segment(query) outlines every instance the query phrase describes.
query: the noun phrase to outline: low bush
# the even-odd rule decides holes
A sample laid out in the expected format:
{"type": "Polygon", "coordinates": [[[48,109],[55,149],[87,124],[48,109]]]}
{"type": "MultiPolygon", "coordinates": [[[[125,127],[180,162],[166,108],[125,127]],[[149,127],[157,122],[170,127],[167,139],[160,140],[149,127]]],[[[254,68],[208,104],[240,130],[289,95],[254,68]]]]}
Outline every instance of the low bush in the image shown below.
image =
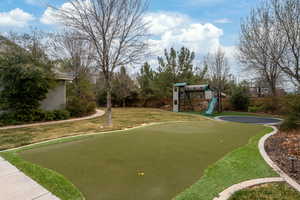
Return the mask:
{"type": "Polygon", "coordinates": [[[298,95],[290,95],[288,96],[287,96],[284,102],[285,106],[287,107],[286,110],[287,114],[291,114],[292,113],[296,118],[300,119],[300,96],[298,95]]]}
{"type": "Polygon", "coordinates": [[[44,121],[54,121],[55,119],[55,113],[52,111],[45,111],[44,114],[44,121]]]}
{"type": "Polygon", "coordinates": [[[95,112],[96,108],[96,102],[90,102],[87,106],[87,113],[89,114],[95,112]]]}
{"type": "Polygon", "coordinates": [[[91,82],[88,74],[84,73],[81,73],[74,79],[77,80],[67,84],[67,94],[68,98],[67,105],[67,109],[72,117],[82,117],[90,114],[95,112],[96,106],[96,100],[94,90],[95,92],[95,87],[91,82]]]}
{"type": "Polygon", "coordinates": [[[55,118],[55,120],[65,120],[70,118],[70,112],[66,110],[57,110],[53,111],[55,118]]]}
{"type": "Polygon", "coordinates": [[[95,112],[96,107],[96,103],[92,101],[88,101],[87,99],[77,98],[79,97],[74,97],[70,99],[69,100],[67,106],[67,110],[69,111],[71,116],[76,117],[80,117],[85,116],[94,112],[95,112]]]}
{"type": "Polygon", "coordinates": [[[15,112],[11,112],[11,118],[14,119],[19,122],[32,122],[41,121],[45,121],[45,111],[44,111],[40,109],[32,109],[30,110],[20,110],[15,112]]]}
{"type": "Polygon", "coordinates": [[[255,106],[249,106],[248,108],[248,112],[253,112],[254,113],[263,111],[263,107],[261,106],[257,106],[253,105],[255,106]]]}
{"type": "Polygon", "coordinates": [[[300,117],[300,95],[285,95],[287,96],[282,96],[274,98],[275,97],[271,97],[251,98],[251,100],[249,110],[252,106],[254,110],[257,109],[259,110],[256,112],[263,112],[270,113],[287,116],[292,113],[298,113],[299,119],[300,117]]]}
{"type": "Polygon", "coordinates": [[[5,125],[18,124],[18,122],[15,118],[15,113],[11,112],[4,112],[6,113],[2,113],[0,116],[0,125],[4,126],[5,125]]]}
{"type": "Polygon", "coordinates": [[[289,117],[288,115],[288,118],[284,120],[284,121],[280,126],[280,130],[283,131],[289,131],[294,130],[299,128],[298,122],[298,118],[294,115],[290,115],[289,117]]]}
{"type": "Polygon", "coordinates": [[[15,125],[33,122],[49,121],[60,120],[64,120],[70,118],[70,113],[66,110],[62,110],[46,111],[39,109],[35,109],[37,110],[33,110],[30,112],[20,112],[6,112],[1,114],[0,117],[0,126],[11,125],[15,125]]]}
{"type": "Polygon", "coordinates": [[[282,104],[283,104],[283,108],[284,114],[288,116],[281,126],[280,129],[284,131],[289,131],[300,128],[299,127],[300,117],[300,96],[298,95],[289,95],[285,97],[282,104]]]}
{"type": "Polygon", "coordinates": [[[230,98],[230,102],[234,110],[241,111],[247,111],[250,101],[250,99],[248,95],[244,90],[244,89],[239,87],[235,89],[234,90],[231,97],[230,98]]]}

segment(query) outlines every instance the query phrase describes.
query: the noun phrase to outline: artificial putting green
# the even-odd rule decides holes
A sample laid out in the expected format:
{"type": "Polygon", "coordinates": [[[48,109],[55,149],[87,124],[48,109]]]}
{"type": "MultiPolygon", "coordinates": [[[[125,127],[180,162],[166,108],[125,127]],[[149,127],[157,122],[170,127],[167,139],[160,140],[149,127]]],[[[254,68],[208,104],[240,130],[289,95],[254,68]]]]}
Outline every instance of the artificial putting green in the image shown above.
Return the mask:
{"type": "Polygon", "coordinates": [[[122,132],[109,133],[100,135],[93,136],[71,142],[56,144],[35,148],[20,152],[21,157],[26,160],[50,169],[54,170],[63,175],[78,187],[87,200],[158,200],[169,200],[200,179],[205,169],[231,151],[248,143],[249,138],[264,130],[263,126],[218,122],[207,120],[195,122],[176,122],[145,127],[122,132]]]}

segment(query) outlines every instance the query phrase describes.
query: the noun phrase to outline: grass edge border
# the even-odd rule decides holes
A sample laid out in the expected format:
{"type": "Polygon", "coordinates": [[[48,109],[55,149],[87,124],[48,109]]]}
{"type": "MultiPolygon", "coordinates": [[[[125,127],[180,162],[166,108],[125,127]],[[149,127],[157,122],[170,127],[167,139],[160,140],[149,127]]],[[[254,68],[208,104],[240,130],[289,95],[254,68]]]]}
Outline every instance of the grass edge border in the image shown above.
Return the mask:
{"type": "Polygon", "coordinates": [[[85,200],[84,196],[81,192],[72,182],[67,179],[62,175],[55,171],[35,164],[27,161],[23,159],[18,155],[16,151],[11,152],[0,152],[0,156],[8,162],[13,165],[19,170],[39,184],[51,193],[57,197],[62,200],[85,200]]]}

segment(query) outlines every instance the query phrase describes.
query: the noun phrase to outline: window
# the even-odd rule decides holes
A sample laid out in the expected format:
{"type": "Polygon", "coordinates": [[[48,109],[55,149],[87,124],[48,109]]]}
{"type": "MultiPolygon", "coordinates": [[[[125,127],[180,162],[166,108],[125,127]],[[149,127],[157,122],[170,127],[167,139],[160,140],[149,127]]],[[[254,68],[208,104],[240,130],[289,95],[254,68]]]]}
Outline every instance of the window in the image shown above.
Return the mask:
{"type": "Polygon", "coordinates": [[[178,103],[178,101],[176,100],[174,100],[174,105],[177,105],[178,103]]]}
{"type": "Polygon", "coordinates": [[[178,90],[178,88],[176,86],[174,89],[174,92],[177,92],[178,90]]]}

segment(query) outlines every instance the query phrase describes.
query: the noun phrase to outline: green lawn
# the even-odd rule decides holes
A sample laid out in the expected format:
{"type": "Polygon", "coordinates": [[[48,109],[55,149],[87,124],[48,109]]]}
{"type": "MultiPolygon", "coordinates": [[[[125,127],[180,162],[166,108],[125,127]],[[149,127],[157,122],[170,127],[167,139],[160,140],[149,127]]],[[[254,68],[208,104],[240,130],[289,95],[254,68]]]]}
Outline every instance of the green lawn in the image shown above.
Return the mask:
{"type": "Polygon", "coordinates": [[[261,177],[275,175],[257,155],[253,142],[247,146],[246,150],[240,149],[228,155],[235,155],[235,164],[227,157],[213,165],[218,160],[236,148],[246,145],[249,139],[258,133],[261,133],[254,141],[270,130],[262,126],[218,122],[207,120],[177,123],[173,122],[120,132],[111,133],[86,137],[68,142],[49,145],[43,145],[37,148],[28,149],[19,153],[25,160],[55,171],[61,174],[73,183],[83,194],[89,200],[122,200],[126,199],[135,200],[146,200],[150,199],[169,200],[196,182],[196,184],[180,195],[177,199],[209,199],[220,190],[228,185],[253,176],[261,177]],[[256,173],[239,170],[234,172],[236,166],[247,168],[255,165],[256,173]],[[208,166],[213,166],[208,170],[204,171],[208,166]],[[199,188],[199,178],[201,187],[199,188]]]}
{"type": "Polygon", "coordinates": [[[300,193],[295,190],[285,183],[276,183],[272,184],[267,184],[251,188],[236,192],[229,200],[299,200],[300,198],[300,193]]]}

